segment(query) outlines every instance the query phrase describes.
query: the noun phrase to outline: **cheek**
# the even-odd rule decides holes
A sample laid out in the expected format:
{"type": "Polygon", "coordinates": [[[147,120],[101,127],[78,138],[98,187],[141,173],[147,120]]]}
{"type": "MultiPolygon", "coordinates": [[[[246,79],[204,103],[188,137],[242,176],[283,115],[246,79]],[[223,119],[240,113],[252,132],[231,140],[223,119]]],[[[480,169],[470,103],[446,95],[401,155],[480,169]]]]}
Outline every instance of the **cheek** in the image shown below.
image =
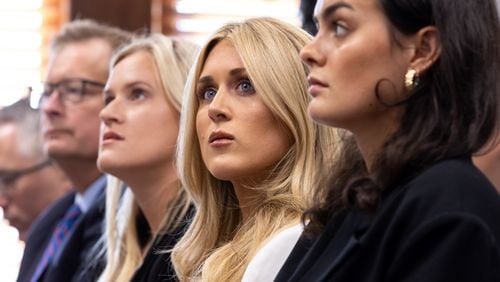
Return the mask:
{"type": "Polygon", "coordinates": [[[249,119],[250,123],[247,126],[249,135],[253,137],[248,139],[253,141],[255,152],[255,154],[260,154],[263,159],[267,159],[267,165],[273,165],[280,160],[290,147],[291,141],[286,128],[278,121],[275,118],[271,113],[269,109],[266,108],[249,116],[256,117],[253,119],[249,119]]]}
{"type": "Polygon", "coordinates": [[[16,205],[22,208],[28,209],[33,205],[32,201],[34,196],[37,198],[39,198],[35,196],[36,195],[38,191],[37,187],[38,189],[37,179],[27,179],[17,184],[17,185],[15,193],[12,194],[12,198],[16,205]]]}
{"type": "Polygon", "coordinates": [[[201,147],[201,143],[205,140],[206,134],[207,129],[209,121],[208,120],[208,114],[201,110],[197,112],[195,124],[196,128],[196,132],[201,147]]]}
{"type": "MultiPolygon", "coordinates": [[[[152,134],[150,133],[152,141],[156,143],[151,145],[154,151],[156,147],[158,151],[161,151],[170,154],[175,150],[177,142],[177,138],[179,133],[179,129],[178,124],[175,120],[170,119],[166,119],[156,124],[152,124],[152,128],[157,128],[160,130],[154,130],[152,134]]],[[[151,132],[149,126],[147,131],[151,132]]],[[[149,134],[146,131],[145,134],[149,134]]]]}
{"type": "Polygon", "coordinates": [[[75,116],[72,119],[73,126],[74,130],[76,136],[85,140],[81,140],[86,143],[87,146],[95,143],[99,141],[99,138],[101,122],[99,116],[99,110],[89,110],[89,112],[80,113],[78,116],[75,112],[75,116]]]}
{"type": "MultiPolygon", "coordinates": [[[[273,140],[271,142],[274,146],[274,150],[272,150],[276,152],[276,159],[279,160],[284,156],[289,149],[292,143],[289,135],[286,129],[280,125],[276,124],[273,136],[273,140]]],[[[272,132],[271,129],[270,132],[272,132]]]]}

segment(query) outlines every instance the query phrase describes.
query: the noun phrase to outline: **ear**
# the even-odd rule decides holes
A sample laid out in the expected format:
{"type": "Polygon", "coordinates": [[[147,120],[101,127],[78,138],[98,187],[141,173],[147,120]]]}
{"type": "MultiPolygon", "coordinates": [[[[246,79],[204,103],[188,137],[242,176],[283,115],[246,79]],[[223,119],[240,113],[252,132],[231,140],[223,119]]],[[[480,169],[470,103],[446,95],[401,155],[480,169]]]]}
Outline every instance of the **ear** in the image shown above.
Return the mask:
{"type": "Polygon", "coordinates": [[[427,26],[418,31],[416,35],[413,38],[414,41],[413,44],[415,47],[413,56],[410,61],[410,67],[416,70],[420,74],[426,72],[434,63],[438,59],[441,54],[441,43],[439,33],[435,26],[427,26]]]}

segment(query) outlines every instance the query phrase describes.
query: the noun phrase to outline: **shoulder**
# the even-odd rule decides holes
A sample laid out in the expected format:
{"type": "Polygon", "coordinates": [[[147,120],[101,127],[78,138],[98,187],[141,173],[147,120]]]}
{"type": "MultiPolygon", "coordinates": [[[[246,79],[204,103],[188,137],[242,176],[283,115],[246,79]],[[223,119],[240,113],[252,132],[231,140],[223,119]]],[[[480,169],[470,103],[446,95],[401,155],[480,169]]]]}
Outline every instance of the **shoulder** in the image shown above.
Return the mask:
{"type": "Polygon", "coordinates": [[[303,231],[303,224],[298,224],[284,229],[275,235],[257,252],[248,265],[243,276],[242,281],[248,282],[251,281],[271,281],[277,274],[294,247],[303,231]]]}
{"type": "Polygon", "coordinates": [[[423,198],[428,205],[427,208],[440,208],[444,210],[451,211],[455,210],[461,212],[476,212],[484,209],[492,211],[500,212],[500,197],[492,185],[487,179],[472,163],[469,159],[450,159],[435,164],[405,184],[400,187],[404,192],[404,201],[410,203],[420,202],[423,205],[423,198]]]}
{"type": "Polygon", "coordinates": [[[40,235],[39,231],[43,231],[43,233],[48,233],[50,237],[51,232],[47,232],[47,228],[53,229],[59,220],[63,217],[67,210],[74,202],[75,196],[75,192],[68,192],[44,210],[37,218],[30,228],[28,232],[27,241],[30,241],[31,237],[35,237],[39,237],[40,235]],[[34,234],[33,236],[30,234],[34,234]]]}
{"type": "Polygon", "coordinates": [[[430,281],[440,276],[440,280],[453,281],[498,281],[500,261],[500,247],[499,234],[492,233],[492,227],[479,217],[466,213],[456,213],[442,214],[424,222],[416,230],[406,235],[402,244],[395,250],[393,262],[387,268],[390,281],[430,281]]]}
{"type": "Polygon", "coordinates": [[[480,171],[468,159],[452,159],[437,163],[406,183],[397,188],[388,195],[383,202],[382,207],[384,216],[399,218],[401,224],[410,227],[420,226],[427,222],[442,222],[438,219],[453,217],[455,221],[461,219],[465,222],[478,224],[489,230],[500,240],[500,227],[497,223],[500,216],[500,197],[492,185],[480,171]]]}
{"type": "MultiPolygon", "coordinates": [[[[459,158],[455,159],[450,159],[439,162],[431,166],[413,179],[406,185],[424,185],[428,187],[432,187],[439,186],[445,188],[450,192],[454,191],[460,193],[466,193],[472,186],[477,187],[482,187],[483,190],[493,188],[492,184],[488,180],[472,163],[471,158],[459,158]]],[[[423,191],[432,192],[428,189],[423,191]]]]}

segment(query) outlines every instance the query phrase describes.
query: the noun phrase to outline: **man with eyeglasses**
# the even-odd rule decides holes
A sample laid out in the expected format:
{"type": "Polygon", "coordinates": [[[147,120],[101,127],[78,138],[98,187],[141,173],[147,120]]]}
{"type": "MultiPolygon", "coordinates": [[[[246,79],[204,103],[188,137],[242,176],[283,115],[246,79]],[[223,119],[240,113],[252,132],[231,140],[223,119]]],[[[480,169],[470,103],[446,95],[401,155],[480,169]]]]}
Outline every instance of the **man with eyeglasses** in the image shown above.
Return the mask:
{"type": "MultiPolygon", "coordinates": [[[[44,149],[53,162],[58,164],[72,183],[76,193],[70,201],[58,201],[45,215],[55,220],[56,224],[52,229],[50,224],[40,224],[33,227],[36,238],[28,238],[19,274],[18,281],[48,281],[52,282],[92,280],[97,270],[86,265],[88,256],[96,246],[98,240],[102,235],[105,202],[104,189],[107,181],[96,166],[99,143],[99,130],[100,124],[99,113],[103,106],[102,92],[108,76],[109,62],[113,51],[129,40],[130,36],[127,32],[88,20],[79,20],[67,24],[54,39],[51,46],[46,76],[37,99],[41,117],[41,127],[44,149]],[[36,240],[45,242],[44,246],[40,247],[30,244],[36,240]]],[[[37,88],[33,88],[33,94],[37,94],[37,88]]]]}
{"type": "Polygon", "coordinates": [[[27,100],[23,99],[10,106],[0,110],[0,205],[9,224],[17,229],[21,240],[25,240],[25,236],[33,222],[41,214],[43,210],[70,190],[70,183],[61,170],[48,159],[43,152],[39,132],[39,114],[29,107],[27,100]]]}

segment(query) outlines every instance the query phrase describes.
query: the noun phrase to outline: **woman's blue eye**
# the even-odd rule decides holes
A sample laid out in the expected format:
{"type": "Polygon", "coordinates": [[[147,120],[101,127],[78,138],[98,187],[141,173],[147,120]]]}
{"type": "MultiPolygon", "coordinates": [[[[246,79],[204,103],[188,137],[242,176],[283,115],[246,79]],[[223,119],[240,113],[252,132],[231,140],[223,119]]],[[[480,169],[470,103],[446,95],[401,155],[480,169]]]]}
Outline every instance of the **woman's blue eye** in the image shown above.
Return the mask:
{"type": "Polygon", "coordinates": [[[253,86],[249,80],[242,80],[238,85],[238,91],[245,93],[251,94],[255,92],[253,86]]]}
{"type": "Polygon", "coordinates": [[[217,93],[217,91],[216,90],[212,88],[209,88],[205,90],[202,94],[202,99],[205,100],[212,100],[215,96],[217,93]]]}
{"type": "Polygon", "coordinates": [[[137,89],[133,89],[131,93],[131,99],[134,100],[143,99],[146,95],[144,90],[139,88],[137,89]]]}

